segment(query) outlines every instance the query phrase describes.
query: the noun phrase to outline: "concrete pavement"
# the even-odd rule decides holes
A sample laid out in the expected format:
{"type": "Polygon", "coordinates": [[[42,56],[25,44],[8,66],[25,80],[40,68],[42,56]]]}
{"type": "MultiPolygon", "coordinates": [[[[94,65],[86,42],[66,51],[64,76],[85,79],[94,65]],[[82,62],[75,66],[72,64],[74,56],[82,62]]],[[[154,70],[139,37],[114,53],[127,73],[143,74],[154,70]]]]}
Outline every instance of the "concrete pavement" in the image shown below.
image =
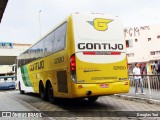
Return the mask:
{"type": "MultiPolygon", "coordinates": [[[[23,120],[21,119],[26,120],[45,120],[49,118],[33,117],[28,117],[28,118],[24,116],[28,116],[32,114],[32,111],[36,113],[39,113],[39,110],[27,103],[22,100],[12,96],[13,95],[10,95],[5,91],[1,92],[0,93],[0,113],[1,115],[0,120],[23,120]],[[31,114],[29,113],[28,115],[28,112],[31,112],[31,114]],[[20,117],[17,117],[18,116],[20,117]]],[[[41,116],[41,113],[38,115],[41,116]]]]}
{"type": "MultiPolygon", "coordinates": [[[[95,103],[90,103],[86,100],[76,100],[64,99],[60,99],[58,104],[52,104],[46,101],[41,100],[37,94],[28,93],[23,95],[19,94],[19,91],[6,91],[2,93],[0,93],[1,95],[0,97],[3,97],[3,99],[0,99],[0,104],[2,100],[3,105],[0,106],[5,108],[2,110],[12,110],[10,109],[17,110],[32,110],[36,109],[39,111],[43,112],[50,117],[57,120],[135,120],[139,119],[152,120],[159,120],[160,118],[158,117],[147,117],[129,116],[122,116],[121,113],[128,113],[128,115],[129,115],[141,112],[143,113],[144,111],[149,112],[156,111],[160,111],[160,109],[159,105],[151,104],[145,103],[147,102],[135,101],[125,100],[113,95],[111,96],[103,96],[98,99],[95,103]],[[58,116],[53,114],[58,113],[58,116]],[[76,115],[78,111],[80,114],[76,115]],[[115,115],[116,112],[119,115],[115,115]],[[23,104],[27,104],[27,106],[25,105],[23,104]],[[12,106],[11,107],[11,108],[8,107],[12,106]],[[112,115],[109,114],[112,113],[112,115]],[[85,116],[88,115],[87,117],[85,116]],[[29,108],[28,107],[29,104],[29,108]]],[[[47,118],[41,118],[44,119],[49,119],[47,118]]]]}

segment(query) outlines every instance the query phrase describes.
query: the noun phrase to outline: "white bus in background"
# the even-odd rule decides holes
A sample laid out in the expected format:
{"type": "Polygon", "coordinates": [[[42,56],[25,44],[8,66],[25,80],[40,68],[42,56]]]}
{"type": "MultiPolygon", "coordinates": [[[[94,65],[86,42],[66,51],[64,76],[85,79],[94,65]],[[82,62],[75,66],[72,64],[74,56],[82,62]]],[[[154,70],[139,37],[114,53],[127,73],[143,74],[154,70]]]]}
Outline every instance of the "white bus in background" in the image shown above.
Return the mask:
{"type": "Polygon", "coordinates": [[[16,87],[16,78],[15,74],[16,70],[15,72],[16,68],[16,64],[12,64],[14,65],[1,65],[0,68],[0,90],[4,90],[15,89],[16,87]]]}

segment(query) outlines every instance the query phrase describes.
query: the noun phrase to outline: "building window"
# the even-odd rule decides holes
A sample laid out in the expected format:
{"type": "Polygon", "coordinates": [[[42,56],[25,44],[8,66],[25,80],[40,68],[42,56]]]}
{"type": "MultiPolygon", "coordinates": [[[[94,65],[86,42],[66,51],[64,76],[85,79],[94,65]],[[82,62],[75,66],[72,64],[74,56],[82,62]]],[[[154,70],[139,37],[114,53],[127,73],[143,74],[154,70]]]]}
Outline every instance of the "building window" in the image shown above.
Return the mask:
{"type": "Polygon", "coordinates": [[[151,50],[150,55],[155,55],[155,53],[156,52],[152,51],[151,50]]]}
{"type": "Polygon", "coordinates": [[[150,51],[150,55],[160,55],[160,51],[150,51]]]}
{"type": "Polygon", "coordinates": [[[148,41],[151,41],[151,38],[148,38],[148,41]]]}
{"type": "Polygon", "coordinates": [[[134,53],[129,53],[128,52],[127,57],[134,57],[134,53]]]}
{"type": "Polygon", "coordinates": [[[126,40],[126,46],[127,48],[132,47],[133,47],[133,41],[131,40],[126,40]]]}
{"type": "Polygon", "coordinates": [[[160,39],[160,35],[157,35],[157,39],[160,39]]]}
{"type": "Polygon", "coordinates": [[[7,49],[5,48],[9,49],[13,48],[13,44],[12,43],[4,42],[0,42],[0,48],[7,49]]]}
{"type": "Polygon", "coordinates": [[[135,42],[138,42],[138,39],[135,39],[135,42]]]}

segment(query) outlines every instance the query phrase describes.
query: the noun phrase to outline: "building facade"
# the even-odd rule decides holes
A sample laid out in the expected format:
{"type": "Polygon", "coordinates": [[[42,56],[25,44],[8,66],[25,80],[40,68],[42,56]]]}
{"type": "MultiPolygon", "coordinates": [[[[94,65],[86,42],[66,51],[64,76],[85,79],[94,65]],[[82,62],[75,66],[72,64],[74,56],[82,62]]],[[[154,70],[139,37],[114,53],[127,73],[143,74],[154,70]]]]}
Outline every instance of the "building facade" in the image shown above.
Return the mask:
{"type": "Polygon", "coordinates": [[[0,76],[8,75],[16,73],[15,72],[15,65],[14,65],[16,61],[16,57],[27,49],[31,44],[21,44],[17,43],[5,42],[0,42],[0,52],[1,50],[0,55],[0,76]]]}
{"type": "Polygon", "coordinates": [[[159,60],[160,58],[160,24],[156,24],[158,25],[143,26],[137,27],[129,27],[124,29],[125,38],[126,42],[127,50],[128,61],[129,63],[140,62],[146,62],[150,61],[159,60]]]}
{"type": "Polygon", "coordinates": [[[155,64],[154,63],[157,59],[159,62],[160,58],[160,24],[156,24],[154,25],[145,26],[133,27],[128,27],[124,29],[124,33],[126,42],[127,51],[128,63],[131,64],[138,62],[138,63],[142,63],[144,67],[146,65],[147,72],[151,72],[151,66],[155,64]]]}

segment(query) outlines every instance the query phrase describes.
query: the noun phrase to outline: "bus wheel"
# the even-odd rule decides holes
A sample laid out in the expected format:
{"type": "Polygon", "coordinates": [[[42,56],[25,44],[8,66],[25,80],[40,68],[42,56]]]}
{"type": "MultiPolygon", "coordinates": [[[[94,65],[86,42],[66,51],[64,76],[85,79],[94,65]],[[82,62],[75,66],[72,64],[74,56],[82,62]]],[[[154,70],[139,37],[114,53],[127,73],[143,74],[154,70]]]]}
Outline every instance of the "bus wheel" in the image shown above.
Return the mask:
{"type": "Polygon", "coordinates": [[[99,98],[96,96],[90,96],[92,97],[88,97],[88,101],[90,102],[94,102],[99,98]]]}
{"type": "Polygon", "coordinates": [[[42,82],[40,82],[39,88],[39,92],[41,99],[46,100],[46,95],[44,86],[42,82]]]}
{"type": "Polygon", "coordinates": [[[19,88],[20,94],[24,94],[25,93],[24,90],[21,90],[21,83],[19,81],[19,88]]]}
{"type": "Polygon", "coordinates": [[[56,103],[57,102],[57,98],[54,97],[53,91],[52,84],[49,82],[47,86],[47,94],[48,100],[52,103],[56,103]]]}

